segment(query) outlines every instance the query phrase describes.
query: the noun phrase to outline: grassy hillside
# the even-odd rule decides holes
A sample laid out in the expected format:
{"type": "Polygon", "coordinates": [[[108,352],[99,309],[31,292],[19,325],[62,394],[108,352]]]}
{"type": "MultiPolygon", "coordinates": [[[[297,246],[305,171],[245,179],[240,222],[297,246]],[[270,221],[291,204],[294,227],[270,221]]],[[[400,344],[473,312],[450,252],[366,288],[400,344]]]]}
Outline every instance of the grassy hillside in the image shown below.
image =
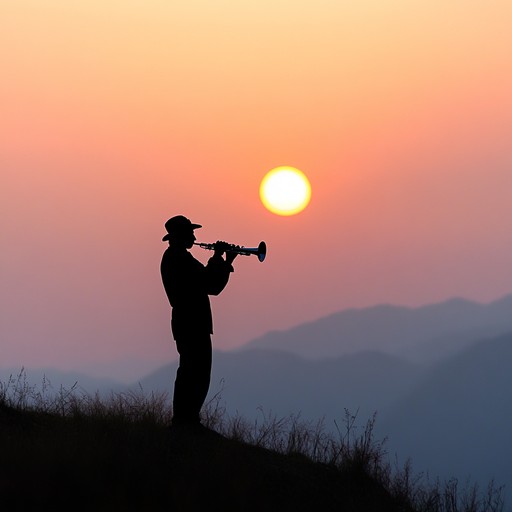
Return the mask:
{"type": "Polygon", "coordinates": [[[196,510],[200,505],[212,510],[358,510],[362,511],[401,510],[381,485],[362,471],[340,472],[333,466],[316,463],[298,454],[285,455],[213,433],[183,431],[171,431],[164,426],[145,420],[131,421],[116,417],[92,417],[81,415],[66,418],[51,414],[20,411],[2,406],[0,410],[0,450],[2,456],[0,492],[4,506],[8,501],[10,510],[53,509],[86,510],[196,510]]]}
{"type": "Polygon", "coordinates": [[[448,500],[457,499],[456,485],[420,487],[407,469],[393,473],[384,460],[383,444],[372,439],[373,419],[358,434],[355,426],[356,417],[347,413],[339,439],[334,440],[324,434],[321,423],[313,426],[302,423],[296,418],[281,419],[271,418],[259,425],[245,423],[242,418],[227,419],[212,403],[205,411],[205,423],[210,430],[168,429],[170,413],[164,396],[127,394],[114,394],[109,401],[64,390],[52,396],[11,383],[0,385],[0,496],[5,510],[176,510],[197,510],[199,506],[215,511],[306,510],[380,511],[497,511],[502,509],[500,491],[492,489],[482,498],[474,494],[475,508],[447,508],[448,500]]]}

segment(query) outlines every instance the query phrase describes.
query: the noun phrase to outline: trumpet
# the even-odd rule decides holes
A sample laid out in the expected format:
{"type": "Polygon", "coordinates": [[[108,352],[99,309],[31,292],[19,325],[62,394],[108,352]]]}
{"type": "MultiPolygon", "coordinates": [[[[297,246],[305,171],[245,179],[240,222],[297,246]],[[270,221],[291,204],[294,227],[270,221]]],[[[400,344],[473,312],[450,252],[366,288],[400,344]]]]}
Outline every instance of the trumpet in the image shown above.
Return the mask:
{"type": "MultiPolygon", "coordinates": [[[[247,255],[245,256],[256,255],[259,261],[262,262],[265,260],[266,254],[266,243],[263,241],[261,241],[257,248],[249,248],[232,244],[227,244],[226,252],[234,252],[240,255],[247,255]]],[[[194,244],[206,250],[215,250],[216,246],[216,243],[208,243],[194,242],[194,244]]]]}

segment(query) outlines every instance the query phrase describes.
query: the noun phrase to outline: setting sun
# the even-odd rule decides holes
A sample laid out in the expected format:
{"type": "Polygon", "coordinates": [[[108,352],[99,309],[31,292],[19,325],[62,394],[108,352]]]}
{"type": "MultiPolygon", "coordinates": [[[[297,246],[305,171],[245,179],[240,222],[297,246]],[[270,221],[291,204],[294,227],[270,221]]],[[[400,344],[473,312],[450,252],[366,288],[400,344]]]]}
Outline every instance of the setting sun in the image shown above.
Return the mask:
{"type": "Polygon", "coordinates": [[[310,203],[311,193],[311,187],[308,179],[304,173],[294,167],[286,166],[282,166],[273,169],[266,174],[260,185],[260,198],[265,207],[271,212],[279,215],[288,216],[296,214],[303,210],[310,203]]]}

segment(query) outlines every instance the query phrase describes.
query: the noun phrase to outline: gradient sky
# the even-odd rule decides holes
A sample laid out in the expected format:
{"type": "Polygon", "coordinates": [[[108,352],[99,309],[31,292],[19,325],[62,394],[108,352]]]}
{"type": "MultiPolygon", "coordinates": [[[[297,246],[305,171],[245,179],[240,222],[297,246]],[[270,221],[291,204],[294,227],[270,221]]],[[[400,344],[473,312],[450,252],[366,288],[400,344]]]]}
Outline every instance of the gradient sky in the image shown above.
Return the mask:
{"type": "MultiPolygon", "coordinates": [[[[414,306],[457,296],[486,302],[512,292],[512,5],[511,0],[357,0],[257,0],[159,0],[1,0],[0,5],[0,264],[0,367],[50,366],[129,378],[177,357],[169,331],[169,309],[159,276],[164,221],[180,213],[205,226],[196,233],[200,242],[223,240],[252,247],[265,239],[269,253],[263,264],[253,257],[239,257],[229,287],[212,301],[215,325],[214,347],[231,350],[272,329],[284,329],[348,307],[364,307],[384,302],[414,306]],[[268,169],[289,164],[304,171],[313,185],[309,208],[294,217],[279,217],[264,209],[258,197],[258,185],[268,169]]],[[[196,247],[193,254],[204,263],[211,254],[196,247]]]]}

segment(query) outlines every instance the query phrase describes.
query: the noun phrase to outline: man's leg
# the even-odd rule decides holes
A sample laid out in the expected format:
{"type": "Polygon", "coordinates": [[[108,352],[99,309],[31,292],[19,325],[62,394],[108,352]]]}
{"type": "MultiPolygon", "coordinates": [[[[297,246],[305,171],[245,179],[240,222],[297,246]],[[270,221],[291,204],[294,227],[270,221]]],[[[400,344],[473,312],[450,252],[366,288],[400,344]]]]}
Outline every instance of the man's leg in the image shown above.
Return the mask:
{"type": "Polygon", "coordinates": [[[193,338],[177,340],[177,347],[180,359],[175,382],[173,400],[173,423],[198,423],[200,419],[199,413],[208,393],[210,381],[212,354],[211,338],[209,334],[193,338]]]}
{"type": "Polygon", "coordinates": [[[199,421],[199,418],[194,418],[194,416],[192,404],[194,400],[193,396],[194,382],[194,353],[191,347],[194,341],[193,339],[182,338],[176,341],[177,348],[179,355],[179,366],[177,370],[174,387],[173,402],[173,424],[181,422],[190,422],[199,421]]]}

